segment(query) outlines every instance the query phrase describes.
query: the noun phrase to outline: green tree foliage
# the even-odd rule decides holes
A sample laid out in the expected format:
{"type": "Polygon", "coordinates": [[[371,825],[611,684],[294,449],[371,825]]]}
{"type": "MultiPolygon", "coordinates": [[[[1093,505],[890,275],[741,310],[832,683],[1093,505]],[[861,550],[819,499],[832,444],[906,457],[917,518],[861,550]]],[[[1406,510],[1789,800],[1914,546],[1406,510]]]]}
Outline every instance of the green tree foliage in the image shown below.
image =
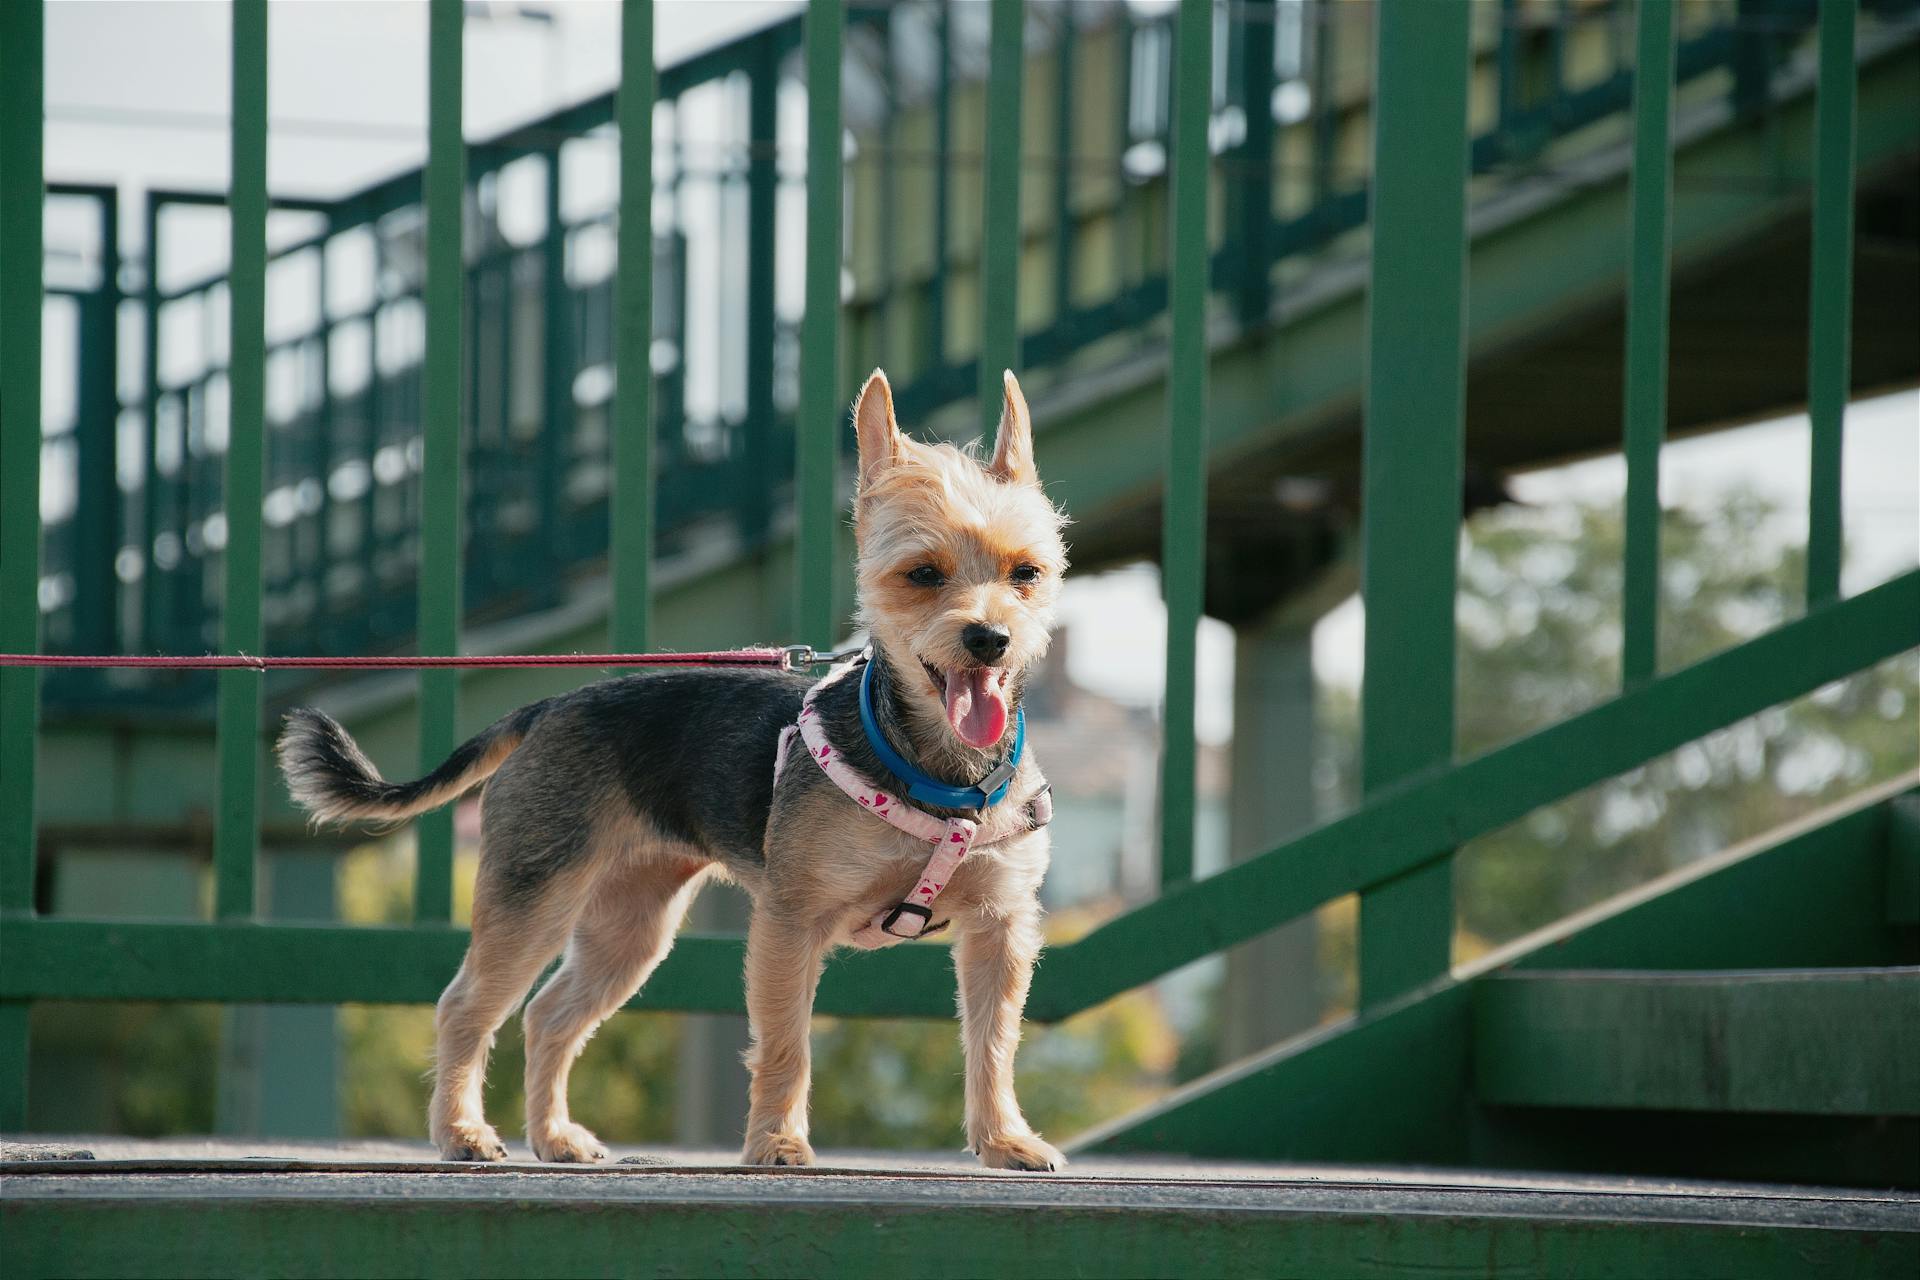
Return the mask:
{"type": "MultiPolygon", "coordinates": [[[[1457,956],[1468,957],[1920,764],[1920,662],[1910,653],[1725,729],[1466,845],[1456,858],[1457,956]]],[[[1463,540],[1457,616],[1459,752],[1470,757],[1567,718],[1612,697],[1619,689],[1623,527],[1617,506],[1499,507],[1474,516],[1463,540]]],[[[1803,612],[1804,552],[1782,543],[1780,513],[1762,497],[1734,492],[1716,510],[1670,510],[1663,519],[1659,651],[1662,671],[1688,665],[1767,631],[1803,612]]],[[[1357,709],[1350,690],[1334,689],[1322,706],[1321,779],[1341,808],[1353,804],[1358,744],[1357,709]]],[[[1334,914],[1326,952],[1336,978],[1336,1007],[1351,1007],[1352,917],[1334,914]]]]}

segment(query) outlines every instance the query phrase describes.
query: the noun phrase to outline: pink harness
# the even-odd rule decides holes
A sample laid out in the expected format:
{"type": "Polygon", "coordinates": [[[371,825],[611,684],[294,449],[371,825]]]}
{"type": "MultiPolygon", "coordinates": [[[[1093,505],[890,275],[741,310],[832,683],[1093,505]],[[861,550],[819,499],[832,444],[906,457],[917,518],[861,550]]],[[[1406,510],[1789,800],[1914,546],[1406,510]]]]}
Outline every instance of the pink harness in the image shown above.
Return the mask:
{"type": "MultiPolygon", "coordinates": [[[[932,853],[918,881],[904,900],[874,917],[851,935],[849,942],[858,948],[872,950],[921,936],[932,922],[932,904],[975,843],[982,823],[963,817],[941,819],[912,805],[905,798],[879,789],[859,772],[832,746],[813,704],[817,694],[859,667],[856,661],[836,668],[808,690],[796,722],[783,728],[775,761],[776,787],[794,734],[799,732],[811,757],[844,794],[900,831],[933,844],[932,853]]],[[[994,834],[987,843],[995,843],[1043,826],[1051,819],[1050,790],[1044,786],[1029,804],[1030,822],[994,834]]]]}

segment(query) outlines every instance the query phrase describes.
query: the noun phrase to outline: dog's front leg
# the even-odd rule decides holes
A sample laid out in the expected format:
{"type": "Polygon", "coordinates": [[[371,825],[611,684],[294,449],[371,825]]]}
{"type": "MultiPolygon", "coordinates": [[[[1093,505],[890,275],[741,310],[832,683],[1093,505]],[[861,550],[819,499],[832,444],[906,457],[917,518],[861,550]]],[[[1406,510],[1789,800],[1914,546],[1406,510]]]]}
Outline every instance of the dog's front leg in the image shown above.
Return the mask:
{"type": "Polygon", "coordinates": [[[981,913],[959,920],[954,955],[960,993],[965,1067],[965,1119],[969,1146],[987,1167],[1027,1170],[1057,1170],[1067,1163],[1061,1153],[1034,1133],[1021,1113],[1014,1089],[1014,1062],[1020,1036],[1022,1014],[1041,941],[1038,903],[1029,898],[1005,917],[981,913]]]}
{"type": "Polygon", "coordinates": [[[810,1018],[825,948],[811,927],[777,919],[771,911],[755,909],[748,933],[745,983],[751,1042],[746,1061],[751,1074],[750,1105],[742,1162],[755,1165],[812,1165],[815,1156],[808,1142],[808,1097],[810,1086],[810,1018]]]}

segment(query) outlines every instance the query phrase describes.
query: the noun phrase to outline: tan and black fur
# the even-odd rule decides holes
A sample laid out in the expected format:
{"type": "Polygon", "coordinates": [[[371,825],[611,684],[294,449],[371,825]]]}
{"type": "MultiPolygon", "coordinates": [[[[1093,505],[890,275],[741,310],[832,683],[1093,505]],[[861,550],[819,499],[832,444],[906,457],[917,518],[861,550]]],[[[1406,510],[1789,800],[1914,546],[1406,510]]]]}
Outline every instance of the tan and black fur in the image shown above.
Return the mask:
{"type": "MultiPolygon", "coordinates": [[[[604,1161],[607,1150],[568,1114],[569,1067],[600,1023],[633,996],[667,952],[691,898],[711,875],[734,879],[753,896],[746,965],[752,1083],[743,1159],[750,1164],[808,1164],[809,1021],[824,956],[913,886],[929,849],[857,807],[794,746],[774,787],[774,756],[783,726],[794,722],[808,679],[766,671],[673,670],[605,681],[519,709],[469,741],[433,773],[413,783],[386,783],[337,723],[311,708],[290,713],[278,750],[292,796],[320,822],[398,822],[449,802],[484,780],[482,848],[467,957],[437,1005],[436,1075],[428,1129],[445,1158],[503,1160],[507,1150],[483,1115],[481,1089],[492,1038],[556,954],[565,961],[525,1007],[527,1138],[542,1161],[604,1161]]],[[[861,621],[873,637],[878,717],[896,748],[925,771],[956,784],[973,784],[1000,758],[1006,739],[980,750],[963,743],[942,709],[941,673],[985,665],[1017,707],[1024,672],[1045,653],[1065,558],[1061,517],[1038,485],[1026,402],[1009,372],[993,456],[911,441],[897,429],[887,380],[876,370],[858,397],[859,486],[855,512],[861,621]],[[991,627],[1005,651],[985,660],[965,636],[991,627]]],[[[1025,807],[1045,783],[1029,749],[1003,802],[984,815],[981,839],[936,902],[936,923],[951,922],[965,1058],[967,1144],[991,1168],[1056,1169],[1064,1159],[1026,1124],[1013,1092],[1013,1063],[1030,976],[1041,942],[1038,890],[1048,859],[1048,832],[1026,829],[1025,807]]],[[[869,779],[904,790],[870,753],[859,722],[856,681],[839,681],[816,701],[831,740],[869,779]]]]}

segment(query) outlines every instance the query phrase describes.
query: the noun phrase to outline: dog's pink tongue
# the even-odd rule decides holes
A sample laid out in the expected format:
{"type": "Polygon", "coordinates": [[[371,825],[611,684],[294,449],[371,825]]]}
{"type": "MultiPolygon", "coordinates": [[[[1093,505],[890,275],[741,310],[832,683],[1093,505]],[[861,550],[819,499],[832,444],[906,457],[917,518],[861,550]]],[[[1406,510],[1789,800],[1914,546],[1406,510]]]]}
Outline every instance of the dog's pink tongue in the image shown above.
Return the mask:
{"type": "Polygon", "coordinates": [[[998,670],[982,667],[948,670],[945,685],[945,710],[951,726],[961,741],[975,748],[987,748],[998,742],[1005,730],[1008,719],[1008,709],[998,670]]]}

